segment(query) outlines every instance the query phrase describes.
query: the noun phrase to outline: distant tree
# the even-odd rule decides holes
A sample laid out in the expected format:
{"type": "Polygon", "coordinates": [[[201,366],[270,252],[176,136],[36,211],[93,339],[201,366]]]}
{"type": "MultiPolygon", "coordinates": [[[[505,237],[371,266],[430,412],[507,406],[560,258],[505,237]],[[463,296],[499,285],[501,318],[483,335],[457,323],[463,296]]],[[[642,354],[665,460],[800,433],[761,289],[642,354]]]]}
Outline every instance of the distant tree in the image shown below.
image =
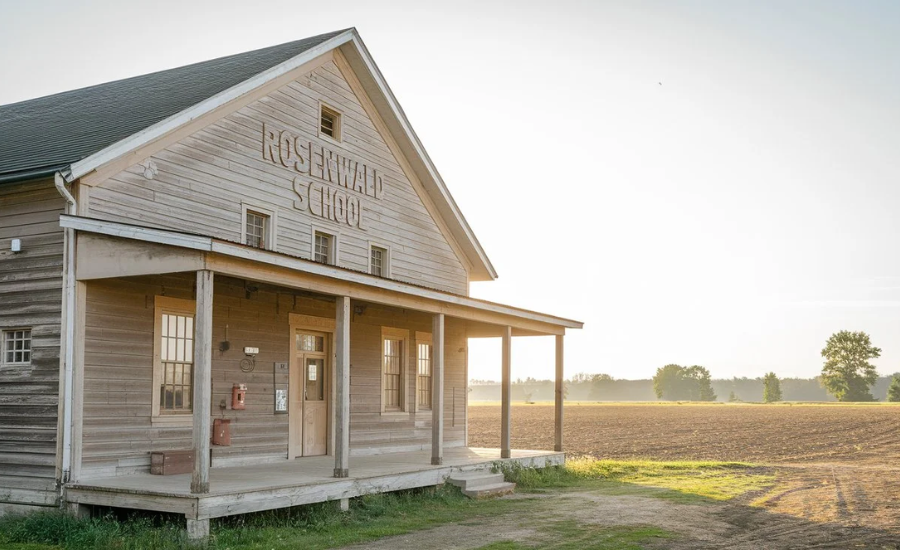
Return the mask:
{"type": "Polygon", "coordinates": [[[676,364],[670,364],[658,369],[656,374],[653,378],[654,391],[658,399],[704,401],[713,401],[717,398],[711,386],[711,378],[708,370],[700,366],[683,367],[676,364]]]}
{"type": "Polygon", "coordinates": [[[887,395],[887,401],[892,402],[900,402],[900,373],[898,373],[893,375],[891,382],[888,388],[887,395]]]}
{"type": "Polygon", "coordinates": [[[740,400],[737,396],[733,390],[732,390],[729,395],[728,402],[732,402],[732,403],[736,402],[740,402],[740,400]]]}
{"type": "Polygon", "coordinates": [[[589,395],[590,399],[598,400],[609,397],[615,380],[611,375],[601,373],[599,374],[592,375],[590,383],[591,387],[589,395]]]}
{"type": "Polygon", "coordinates": [[[868,360],[880,357],[882,349],[872,346],[869,335],[863,332],[840,331],[830,337],[821,353],[825,360],[822,372],[822,385],[841,402],[875,401],[870,391],[869,387],[875,383],[878,377],[875,367],[868,360]]]}
{"type": "Polygon", "coordinates": [[[782,401],[782,394],[780,381],[774,372],[770,372],[765,375],[763,379],[763,401],[766,403],[770,403],[782,401]]]}

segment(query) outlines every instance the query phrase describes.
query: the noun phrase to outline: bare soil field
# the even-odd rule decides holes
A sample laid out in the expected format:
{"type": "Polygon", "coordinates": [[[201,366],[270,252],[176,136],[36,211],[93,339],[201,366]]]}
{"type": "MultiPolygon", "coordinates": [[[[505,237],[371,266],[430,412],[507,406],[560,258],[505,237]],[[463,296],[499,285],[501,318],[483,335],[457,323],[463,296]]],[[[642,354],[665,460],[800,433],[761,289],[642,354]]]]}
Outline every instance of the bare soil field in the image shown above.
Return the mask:
{"type": "MultiPolygon", "coordinates": [[[[564,447],[570,456],[589,456],[600,459],[697,460],[740,461],[764,465],[776,475],[777,482],[770,489],[753,494],[717,511],[734,529],[721,547],[745,547],[736,541],[749,541],[747,547],[774,548],[900,548],[900,407],[882,404],[867,405],[635,404],[575,404],[565,408],[564,447]]],[[[512,448],[553,449],[553,409],[552,405],[514,405],[512,416],[512,448]]],[[[498,447],[499,443],[500,408],[496,405],[473,405],[469,407],[469,446],[498,447]]]]}
{"type": "MultiPolygon", "coordinates": [[[[587,455],[597,458],[621,459],[644,458],[658,460],[723,460],[762,463],[841,463],[857,465],[900,465],[900,406],[884,405],[843,405],[663,404],[578,404],[566,406],[564,416],[564,442],[566,452],[572,455],[587,455]]],[[[512,422],[512,447],[523,449],[553,449],[553,406],[540,404],[530,405],[513,405],[512,422]]],[[[475,404],[469,406],[469,446],[499,447],[500,406],[475,404]]]]}

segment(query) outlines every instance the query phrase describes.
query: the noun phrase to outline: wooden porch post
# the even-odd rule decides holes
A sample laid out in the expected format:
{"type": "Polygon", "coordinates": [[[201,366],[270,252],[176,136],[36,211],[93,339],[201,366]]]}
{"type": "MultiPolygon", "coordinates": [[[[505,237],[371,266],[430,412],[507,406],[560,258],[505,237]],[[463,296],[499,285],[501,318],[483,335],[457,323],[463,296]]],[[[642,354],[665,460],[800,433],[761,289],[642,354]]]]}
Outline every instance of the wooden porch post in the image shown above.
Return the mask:
{"type": "Polygon", "coordinates": [[[336,380],[335,429],[335,459],[334,478],[349,478],[350,415],[350,298],[346,296],[336,298],[335,358],[336,380]]]}
{"type": "Polygon", "coordinates": [[[445,317],[443,313],[433,315],[432,332],[432,449],[431,465],[441,465],[443,460],[444,418],[444,339],[445,317]]]}
{"type": "Polygon", "coordinates": [[[210,424],[211,412],[211,363],[213,296],[213,272],[208,270],[197,270],[194,348],[193,415],[193,442],[194,462],[191,485],[191,493],[209,493],[210,444],[211,430],[210,424]]]}
{"type": "Polygon", "coordinates": [[[502,344],[502,381],[501,390],[502,394],[501,413],[501,458],[511,458],[511,431],[510,427],[511,415],[511,348],[512,328],[509,326],[503,327],[502,344]]]}
{"type": "Polygon", "coordinates": [[[555,342],[555,357],[556,361],[555,384],[555,443],[554,448],[556,452],[563,452],[563,416],[564,394],[564,335],[556,335],[555,342]]]}

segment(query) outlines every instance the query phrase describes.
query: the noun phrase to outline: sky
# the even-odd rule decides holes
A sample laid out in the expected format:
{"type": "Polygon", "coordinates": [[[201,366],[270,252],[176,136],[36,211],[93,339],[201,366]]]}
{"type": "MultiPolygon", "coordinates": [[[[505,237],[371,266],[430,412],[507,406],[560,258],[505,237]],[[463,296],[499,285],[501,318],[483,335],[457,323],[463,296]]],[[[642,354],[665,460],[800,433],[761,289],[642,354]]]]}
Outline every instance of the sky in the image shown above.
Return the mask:
{"type": "MultiPolygon", "coordinates": [[[[228,0],[135,2],[0,0],[0,105],[280,43],[355,25],[501,277],[497,281],[472,284],[471,295],[583,321],[586,327],[566,336],[566,373],[606,373],[618,378],[647,378],[666,363],[706,366],[715,378],[756,377],[772,370],[781,376],[813,377],[822,369],[821,351],[829,335],[842,329],[867,332],[884,353],[874,362],[883,375],[900,370],[900,257],[898,253],[900,148],[900,3],[889,1],[620,1],[492,2],[484,0],[302,3],[277,0],[257,3],[228,0]]],[[[548,338],[516,338],[513,349],[513,377],[553,377],[553,340],[548,338]]],[[[500,350],[497,339],[470,342],[470,378],[500,379],[500,350]]]]}

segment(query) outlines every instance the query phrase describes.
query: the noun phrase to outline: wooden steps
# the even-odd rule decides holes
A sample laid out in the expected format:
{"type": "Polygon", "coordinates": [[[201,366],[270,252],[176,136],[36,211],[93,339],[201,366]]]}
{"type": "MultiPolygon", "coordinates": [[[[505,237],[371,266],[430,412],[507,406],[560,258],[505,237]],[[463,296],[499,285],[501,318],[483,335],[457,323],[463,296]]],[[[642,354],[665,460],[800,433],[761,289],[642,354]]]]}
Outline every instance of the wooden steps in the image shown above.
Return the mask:
{"type": "Polygon", "coordinates": [[[493,473],[487,470],[479,470],[481,471],[458,472],[453,474],[448,478],[448,482],[462,489],[463,494],[471,498],[487,498],[505,495],[514,492],[515,488],[515,483],[504,482],[504,477],[502,473],[493,473]]]}

